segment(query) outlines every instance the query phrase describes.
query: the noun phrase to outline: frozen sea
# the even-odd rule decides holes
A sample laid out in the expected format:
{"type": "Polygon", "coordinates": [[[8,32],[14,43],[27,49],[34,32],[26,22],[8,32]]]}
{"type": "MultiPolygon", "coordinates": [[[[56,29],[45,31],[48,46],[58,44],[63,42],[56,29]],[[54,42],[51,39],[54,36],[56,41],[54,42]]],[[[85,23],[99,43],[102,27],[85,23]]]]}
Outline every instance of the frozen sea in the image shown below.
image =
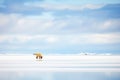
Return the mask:
{"type": "Polygon", "coordinates": [[[1,54],[0,57],[0,80],[120,80],[120,56],[118,55],[44,55],[42,60],[36,60],[34,55],[30,54],[28,55],[24,55],[16,54],[18,55],[12,54],[1,54]]]}

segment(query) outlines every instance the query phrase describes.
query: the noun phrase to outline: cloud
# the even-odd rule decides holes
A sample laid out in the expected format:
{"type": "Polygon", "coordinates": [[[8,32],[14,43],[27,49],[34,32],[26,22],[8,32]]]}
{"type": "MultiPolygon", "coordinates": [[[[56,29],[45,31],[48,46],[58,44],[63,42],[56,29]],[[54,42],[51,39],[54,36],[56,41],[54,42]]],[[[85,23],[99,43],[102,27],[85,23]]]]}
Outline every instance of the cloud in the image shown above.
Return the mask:
{"type": "Polygon", "coordinates": [[[87,34],[71,35],[0,35],[0,41],[1,43],[7,41],[5,42],[13,43],[13,44],[17,42],[18,43],[20,44],[21,43],[33,42],[36,43],[43,43],[44,41],[44,44],[52,44],[50,43],[55,44],[53,43],[57,44],[61,44],[64,43],[64,45],[67,44],[71,44],[75,45],[82,44],[109,44],[120,43],[119,38],[120,40],[119,34],[120,36],[120,33],[115,33],[111,34],[87,34]]]}
{"type": "Polygon", "coordinates": [[[71,35],[73,36],[69,35],[70,37],[68,39],[69,44],[71,44],[75,45],[76,43],[76,45],[81,44],[109,44],[120,43],[119,38],[120,40],[119,33],[114,34],[116,33],[112,34],[89,34],[75,35],[71,35]]]}
{"type": "Polygon", "coordinates": [[[57,42],[58,38],[57,40],[57,37],[53,36],[54,37],[50,36],[49,37],[48,36],[46,40],[48,43],[52,43],[57,42]]]}
{"type": "MultiPolygon", "coordinates": [[[[120,26],[119,28],[120,24],[120,22],[119,24],[120,19],[106,19],[102,20],[89,18],[90,21],[85,21],[88,19],[83,20],[83,24],[82,22],[81,26],[84,26],[83,32],[87,32],[100,33],[111,33],[115,32],[115,33],[120,31],[120,26]],[[88,26],[89,26],[89,27],[88,28],[88,26]]],[[[82,29],[82,28],[81,27],[81,29],[82,29]]]]}
{"type": "Polygon", "coordinates": [[[72,16],[70,15],[65,17],[67,18],[55,16],[52,12],[46,12],[39,15],[28,15],[28,16],[20,14],[0,14],[0,18],[3,18],[0,21],[0,33],[5,34],[32,34],[30,35],[37,34],[73,34],[90,33],[102,33],[115,32],[119,32],[119,28],[120,22],[119,24],[120,19],[110,19],[100,20],[96,18],[90,17],[92,18],[88,18],[84,16],[72,16]]]}
{"type": "Polygon", "coordinates": [[[3,32],[4,33],[10,32],[15,33],[41,33],[45,31],[47,29],[51,28],[53,25],[53,19],[55,18],[50,15],[48,14],[50,13],[45,13],[45,14],[38,16],[25,16],[17,14],[8,14],[10,15],[1,14],[0,16],[2,19],[0,23],[1,33],[3,32]]]}
{"type": "MultiPolygon", "coordinates": [[[[7,48],[11,48],[15,49],[15,47],[18,47],[18,49],[25,49],[25,47],[29,47],[27,48],[31,50],[38,48],[48,50],[53,50],[51,49],[57,50],[61,49],[62,51],[67,50],[75,50],[82,47],[83,46],[85,46],[86,50],[92,46],[90,45],[94,45],[93,47],[96,49],[96,47],[100,47],[95,45],[106,45],[104,46],[109,48],[109,52],[112,48],[108,46],[110,45],[114,46],[120,43],[119,41],[120,39],[119,35],[120,25],[120,20],[118,16],[117,10],[119,9],[119,4],[110,5],[98,4],[88,4],[82,5],[64,4],[40,2],[39,3],[35,2],[31,3],[32,2],[25,2],[24,4],[20,3],[19,5],[15,4],[16,5],[8,5],[12,7],[7,6],[5,10],[3,11],[8,11],[8,13],[1,12],[3,8],[2,7],[0,14],[0,47],[5,49],[7,48]],[[20,8],[20,5],[24,5],[22,6],[20,8]]],[[[116,50],[117,47],[113,48],[116,50]]]]}
{"type": "Polygon", "coordinates": [[[31,42],[38,43],[42,43],[43,42],[47,44],[51,43],[55,43],[56,42],[58,37],[56,36],[58,35],[32,35],[34,36],[30,35],[0,35],[0,43],[1,43],[5,42],[13,44],[18,43],[18,44],[31,42]]]}
{"type": "Polygon", "coordinates": [[[42,8],[46,10],[78,10],[91,9],[97,9],[101,8],[105,6],[104,4],[93,4],[79,5],[74,5],[66,4],[62,4],[52,3],[54,4],[50,3],[44,3],[36,2],[34,3],[26,3],[23,5],[31,7],[37,7],[42,8]]]}
{"type": "Polygon", "coordinates": [[[20,16],[19,14],[10,14],[8,15],[4,14],[0,14],[0,19],[1,17],[0,22],[0,33],[5,33],[9,32],[9,30],[13,29],[13,26],[17,21],[20,16]]]}
{"type": "Polygon", "coordinates": [[[22,43],[27,41],[31,39],[31,37],[30,36],[26,36],[22,35],[24,36],[20,35],[0,35],[0,42],[15,43],[17,42],[18,43],[22,43]]]}
{"type": "Polygon", "coordinates": [[[37,33],[43,33],[47,31],[45,30],[47,30],[52,27],[53,27],[54,22],[53,21],[54,18],[50,15],[48,14],[42,14],[44,15],[36,16],[29,16],[23,17],[20,19],[18,21],[15,26],[14,25],[13,31],[17,33],[21,33],[21,31],[25,33],[29,32],[27,33],[34,33],[32,34],[37,33]]]}
{"type": "Polygon", "coordinates": [[[115,29],[119,29],[120,23],[119,24],[120,20],[120,19],[112,19],[110,20],[105,21],[102,25],[101,24],[102,29],[113,29],[111,30],[115,29]]]}

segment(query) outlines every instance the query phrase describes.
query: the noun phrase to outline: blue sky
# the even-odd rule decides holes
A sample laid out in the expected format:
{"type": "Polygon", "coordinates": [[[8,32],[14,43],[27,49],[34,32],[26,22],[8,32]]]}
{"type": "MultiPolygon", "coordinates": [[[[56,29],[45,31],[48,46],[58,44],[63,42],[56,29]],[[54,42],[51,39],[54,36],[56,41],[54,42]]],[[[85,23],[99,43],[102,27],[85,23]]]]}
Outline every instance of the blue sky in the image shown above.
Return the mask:
{"type": "Polygon", "coordinates": [[[0,0],[0,53],[32,53],[38,51],[42,52],[46,54],[53,53],[78,53],[83,52],[104,53],[120,53],[120,48],[119,50],[120,44],[120,31],[119,33],[120,27],[120,9],[120,1],[118,0],[89,0],[91,1],[85,0],[0,0]]]}

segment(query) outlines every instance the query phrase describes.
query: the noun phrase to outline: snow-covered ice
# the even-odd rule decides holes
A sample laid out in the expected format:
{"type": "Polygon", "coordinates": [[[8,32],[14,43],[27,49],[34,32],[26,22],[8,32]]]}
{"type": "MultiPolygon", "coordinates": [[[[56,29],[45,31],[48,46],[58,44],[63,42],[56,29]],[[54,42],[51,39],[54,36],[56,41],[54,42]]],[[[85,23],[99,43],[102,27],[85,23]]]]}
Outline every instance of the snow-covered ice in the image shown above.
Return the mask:
{"type": "Polygon", "coordinates": [[[84,55],[71,55],[67,56],[61,55],[45,55],[42,60],[36,60],[34,55],[0,55],[0,71],[11,70],[25,70],[23,71],[27,70],[48,71],[52,71],[65,72],[63,71],[70,72],[74,72],[85,71],[83,72],[88,71],[86,72],[91,71],[95,72],[93,71],[101,72],[105,71],[114,72],[120,72],[120,56],[100,56],[100,55],[98,56],[94,55],[96,56],[91,55],[93,56],[86,55],[88,56],[84,55]]]}
{"type": "Polygon", "coordinates": [[[27,55],[23,55],[5,54],[1,54],[0,57],[0,80],[120,80],[120,56],[102,55],[44,55],[42,60],[36,60],[34,55],[31,54],[27,55]]]}

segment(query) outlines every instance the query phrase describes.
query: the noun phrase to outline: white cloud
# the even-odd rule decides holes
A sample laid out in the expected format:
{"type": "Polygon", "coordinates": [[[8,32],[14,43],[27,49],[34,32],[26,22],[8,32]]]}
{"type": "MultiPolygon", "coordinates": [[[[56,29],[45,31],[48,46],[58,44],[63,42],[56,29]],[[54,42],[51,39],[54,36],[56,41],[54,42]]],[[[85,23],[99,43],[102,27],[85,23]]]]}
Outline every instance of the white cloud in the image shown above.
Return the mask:
{"type": "Polygon", "coordinates": [[[75,5],[65,4],[51,3],[42,3],[36,2],[34,3],[27,3],[23,4],[26,6],[33,7],[38,7],[43,8],[47,10],[67,10],[65,9],[74,10],[78,10],[91,9],[97,9],[101,8],[105,6],[105,4],[93,4],[79,5],[75,5]]]}
{"type": "Polygon", "coordinates": [[[58,38],[57,40],[57,37],[53,36],[48,36],[46,39],[47,42],[49,43],[53,43],[57,42],[58,38]]]}
{"type": "Polygon", "coordinates": [[[0,16],[1,20],[0,18],[0,27],[4,26],[2,27],[4,27],[8,25],[10,26],[10,24],[15,23],[13,22],[17,21],[17,19],[22,15],[18,14],[2,14],[1,12],[0,16]]]}
{"type": "Polygon", "coordinates": [[[31,16],[25,16],[18,14],[7,14],[9,15],[1,14],[0,16],[1,20],[0,21],[0,27],[4,34],[11,32],[12,33],[17,33],[19,34],[24,33],[22,34],[29,33],[33,34],[36,33],[41,33],[43,32],[44,34],[44,30],[45,32],[47,28],[48,29],[52,27],[53,27],[54,22],[53,24],[54,17],[49,13],[43,13],[43,15],[31,16]]]}
{"type": "Polygon", "coordinates": [[[3,15],[5,14],[0,14],[0,19],[1,17],[0,22],[0,27],[1,27],[7,24],[8,22],[9,24],[9,20],[8,16],[3,15]]]}
{"type": "Polygon", "coordinates": [[[118,27],[119,25],[120,27],[120,19],[109,19],[111,20],[106,20],[101,26],[100,28],[105,29],[103,30],[109,29],[113,29],[118,27]]]}
{"type": "Polygon", "coordinates": [[[117,31],[118,33],[120,23],[119,22],[120,20],[118,19],[112,19],[104,20],[100,21],[96,19],[92,19],[94,18],[88,20],[88,18],[84,18],[77,16],[78,17],[74,16],[69,16],[65,18],[59,18],[55,16],[51,13],[50,12],[48,13],[46,12],[41,15],[35,15],[37,16],[33,15],[35,16],[32,15],[26,16],[18,14],[10,14],[6,15],[4,14],[0,14],[0,19],[1,17],[0,24],[0,33],[9,34],[32,34],[30,35],[35,34],[60,34],[58,33],[63,34],[75,34],[75,33],[77,34],[93,32],[95,33],[98,32],[105,32],[106,30],[106,34],[108,32],[115,32],[117,31]]]}
{"type": "Polygon", "coordinates": [[[3,15],[2,13],[0,17],[2,18],[0,23],[0,27],[4,34],[10,33],[21,34],[36,34],[40,33],[41,34],[48,33],[46,34],[51,33],[58,33],[62,31],[61,29],[68,26],[68,25],[73,24],[75,23],[71,23],[71,21],[78,22],[79,21],[77,18],[78,21],[75,21],[76,18],[72,18],[72,20],[70,19],[56,19],[56,17],[51,14],[53,13],[43,13],[42,15],[30,16],[24,16],[19,14],[15,14],[3,15]]]}
{"type": "Polygon", "coordinates": [[[53,43],[57,42],[58,37],[56,35],[0,35],[0,43],[3,43],[3,42],[8,42],[8,43],[18,43],[21,44],[21,43],[26,43],[32,41],[32,42],[36,42],[36,43],[39,42],[42,43],[44,41],[46,44],[53,43]],[[36,41],[37,41],[37,42],[36,41]]]}
{"type": "Polygon", "coordinates": [[[89,42],[89,43],[102,44],[109,43],[107,44],[116,43],[120,43],[119,39],[120,39],[119,35],[120,35],[119,33],[115,33],[111,34],[107,33],[109,34],[94,34],[90,36],[88,34],[88,37],[92,39],[88,40],[89,42]]]}
{"type": "Polygon", "coordinates": [[[95,19],[93,18],[88,18],[90,19],[86,18],[87,19],[84,18],[80,20],[82,20],[82,23],[78,25],[81,27],[79,27],[82,32],[91,32],[96,33],[101,32],[99,33],[104,32],[104,33],[113,32],[119,32],[120,28],[119,25],[120,27],[120,22],[119,24],[120,20],[120,19],[110,19],[100,20],[96,18],[95,19]]]}
{"type": "Polygon", "coordinates": [[[105,4],[85,4],[87,5],[83,5],[83,10],[84,8],[93,9],[97,9],[101,8],[105,6],[105,4]]]}
{"type": "Polygon", "coordinates": [[[87,34],[75,35],[71,35],[73,36],[70,35],[69,39],[68,37],[69,44],[109,44],[116,43],[120,43],[119,38],[120,40],[119,33],[114,33],[112,34],[87,34]]]}
{"type": "Polygon", "coordinates": [[[0,35],[0,41],[1,43],[5,41],[13,43],[17,43],[15,42],[22,43],[31,42],[31,41],[36,43],[40,42],[38,43],[41,43],[43,42],[47,44],[52,43],[63,44],[61,43],[70,44],[75,44],[73,45],[80,44],[109,44],[116,43],[120,43],[120,36],[119,38],[120,33],[115,33],[111,34],[83,34],[79,35],[81,34],[77,35],[0,35]]]}
{"type": "Polygon", "coordinates": [[[0,19],[1,17],[0,22],[0,32],[1,30],[0,34],[2,32],[5,34],[9,33],[26,34],[46,33],[46,32],[48,33],[52,31],[48,29],[53,29],[57,26],[54,26],[58,24],[55,24],[59,22],[54,21],[54,15],[53,17],[51,13],[43,13],[42,15],[30,16],[25,16],[18,14],[0,14],[0,19]]]}
{"type": "Polygon", "coordinates": [[[19,43],[19,42],[22,43],[27,41],[31,39],[31,36],[21,35],[0,35],[0,42],[2,43],[3,42],[16,43],[16,42],[19,43]]]}
{"type": "Polygon", "coordinates": [[[8,33],[12,28],[13,30],[13,26],[15,25],[16,22],[17,24],[18,19],[22,16],[19,14],[0,14],[0,30],[1,32],[0,33],[4,32],[2,33],[8,33]]]}

